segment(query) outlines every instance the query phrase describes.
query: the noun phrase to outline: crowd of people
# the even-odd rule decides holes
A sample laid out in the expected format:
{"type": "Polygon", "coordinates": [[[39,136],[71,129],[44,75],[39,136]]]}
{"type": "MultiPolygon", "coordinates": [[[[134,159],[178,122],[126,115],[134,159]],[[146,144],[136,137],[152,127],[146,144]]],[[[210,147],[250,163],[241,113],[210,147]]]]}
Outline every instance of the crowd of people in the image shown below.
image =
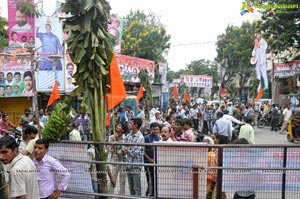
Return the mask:
{"type": "MultiPolygon", "coordinates": [[[[140,104],[137,108],[137,115],[130,106],[116,108],[111,114],[111,119],[110,124],[107,128],[107,139],[106,141],[110,143],[107,147],[109,162],[121,162],[134,163],[126,165],[112,164],[107,165],[107,170],[109,182],[108,187],[108,192],[115,195],[117,186],[119,195],[124,195],[126,191],[125,182],[127,179],[130,195],[142,196],[141,177],[142,171],[145,171],[147,182],[146,196],[154,196],[155,188],[155,169],[151,166],[147,166],[133,165],[142,163],[151,164],[155,163],[154,147],[150,146],[143,146],[143,143],[166,142],[170,143],[175,142],[197,142],[202,141],[212,145],[217,144],[237,143],[242,144],[255,144],[255,138],[253,125],[259,115],[250,104],[234,104],[230,102],[222,104],[209,104],[205,103],[199,104],[194,102],[190,103],[179,103],[164,110],[153,107],[145,107],[140,104]],[[234,125],[241,125],[238,136],[234,138],[234,125]],[[113,145],[115,143],[124,143],[124,145],[113,145]],[[138,144],[136,145],[125,145],[128,144],[138,144]]],[[[38,116],[32,115],[30,109],[26,108],[19,122],[23,129],[23,138],[16,149],[7,144],[8,138],[9,127],[16,128],[16,125],[10,122],[6,113],[2,113],[0,123],[0,133],[2,138],[0,140],[0,159],[4,164],[13,162],[14,158],[24,157],[28,157],[33,160],[33,166],[38,167],[41,160],[38,156],[40,150],[47,152],[49,145],[39,138],[39,133],[51,115],[51,111],[46,113],[41,109],[38,116]],[[9,161],[1,152],[2,148],[6,150],[17,151],[9,161]],[[38,148],[39,141],[43,147],[38,148]],[[5,141],[1,146],[1,140],[5,141]]],[[[75,141],[90,141],[92,136],[88,114],[82,112],[72,123],[68,138],[75,141]]],[[[276,131],[278,127],[277,124],[282,120],[282,127],[280,132],[284,133],[284,130],[291,116],[291,111],[289,106],[283,106],[283,110],[275,105],[270,106],[267,101],[259,107],[259,111],[270,114],[272,118],[272,130],[276,131]]],[[[53,188],[45,194],[40,191],[41,198],[47,198],[48,193],[59,195],[60,191],[66,189],[67,186],[66,179],[62,186],[53,188]]],[[[216,181],[216,177],[213,172],[208,175],[207,181],[211,181],[207,189],[208,193],[214,189],[216,181]]],[[[216,164],[217,150],[213,148],[209,153],[209,164],[216,164]]],[[[98,192],[98,184],[97,175],[93,172],[91,172],[93,191],[98,192]]],[[[96,160],[95,148],[92,144],[87,148],[87,153],[92,160],[96,160]]],[[[95,164],[90,165],[96,169],[95,164]]],[[[46,186],[45,182],[42,186],[46,186]]]]}

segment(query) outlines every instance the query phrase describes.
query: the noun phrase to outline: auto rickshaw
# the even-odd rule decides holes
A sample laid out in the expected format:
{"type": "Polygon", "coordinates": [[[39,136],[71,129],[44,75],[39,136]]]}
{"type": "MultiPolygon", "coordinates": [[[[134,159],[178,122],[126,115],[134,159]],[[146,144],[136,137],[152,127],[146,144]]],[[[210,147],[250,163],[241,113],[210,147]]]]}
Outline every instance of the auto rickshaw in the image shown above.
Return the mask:
{"type": "Polygon", "coordinates": [[[292,116],[289,123],[288,128],[287,139],[289,142],[293,142],[295,141],[299,142],[300,140],[299,134],[300,132],[300,107],[297,107],[292,110],[292,116]]]}

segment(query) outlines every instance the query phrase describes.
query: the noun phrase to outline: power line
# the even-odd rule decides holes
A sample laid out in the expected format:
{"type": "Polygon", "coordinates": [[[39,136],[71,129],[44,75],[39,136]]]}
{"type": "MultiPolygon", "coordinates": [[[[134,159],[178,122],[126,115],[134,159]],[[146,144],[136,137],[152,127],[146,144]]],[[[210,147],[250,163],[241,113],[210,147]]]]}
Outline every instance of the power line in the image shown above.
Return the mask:
{"type": "Polygon", "coordinates": [[[199,45],[210,44],[214,44],[218,41],[209,41],[205,42],[201,42],[189,43],[175,44],[171,44],[171,46],[182,46],[195,45],[199,45]]]}

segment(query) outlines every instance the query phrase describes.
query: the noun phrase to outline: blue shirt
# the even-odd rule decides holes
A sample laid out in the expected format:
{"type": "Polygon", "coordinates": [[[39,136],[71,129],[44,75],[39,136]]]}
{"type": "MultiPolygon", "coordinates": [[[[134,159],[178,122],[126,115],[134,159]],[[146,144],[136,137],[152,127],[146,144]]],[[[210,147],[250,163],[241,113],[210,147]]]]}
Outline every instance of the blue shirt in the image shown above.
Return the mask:
{"type": "Polygon", "coordinates": [[[223,117],[220,118],[216,121],[214,126],[213,128],[213,132],[220,135],[227,136],[228,136],[228,139],[231,140],[232,134],[231,128],[232,129],[231,123],[232,125],[231,121],[228,120],[223,117]]]}
{"type": "MultiPolygon", "coordinates": [[[[144,137],[145,143],[152,143],[156,141],[160,141],[162,139],[159,136],[155,135],[154,135],[151,133],[149,134],[144,137]]],[[[145,153],[152,159],[154,159],[154,148],[151,146],[145,146],[145,153]]],[[[144,162],[146,163],[150,162],[146,159],[144,159],[144,162]]]]}

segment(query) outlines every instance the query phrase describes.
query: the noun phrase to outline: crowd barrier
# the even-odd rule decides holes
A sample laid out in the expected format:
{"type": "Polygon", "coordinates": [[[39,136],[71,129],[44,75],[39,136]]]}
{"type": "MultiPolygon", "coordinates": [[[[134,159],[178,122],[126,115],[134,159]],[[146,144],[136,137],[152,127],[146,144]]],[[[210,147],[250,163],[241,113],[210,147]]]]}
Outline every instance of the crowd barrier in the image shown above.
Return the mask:
{"type": "MultiPolygon", "coordinates": [[[[226,195],[226,198],[234,198],[235,193],[253,193],[256,199],[300,199],[300,146],[296,145],[210,145],[203,143],[178,143],[180,142],[166,143],[161,142],[150,144],[139,144],[137,146],[152,147],[155,154],[155,164],[143,163],[138,163],[132,164],[125,162],[101,161],[92,160],[88,157],[87,152],[88,144],[100,145],[108,148],[112,145],[132,146],[138,144],[124,144],[101,142],[77,142],[65,141],[57,143],[51,143],[49,149],[49,154],[60,160],[63,165],[69,170],[71,177],[68,188],[63,194],[63,198],[81,198],[92,199],[96,196],[107,196],[107,198],[140,198],[181,199],[194,198],[205,199],[207,190],[207,178],[209,173],[216,172],[216,191],[214,197],[220,199],[226,195]],[[128,180],[125,181],[125,194],[119,195],[120,183],[117,182],[114,192],[98,193],[93,193],[91,178],[92,171],[90,169],[90,164],[108,165],[112,166],[121,165],[125,168],[127,165],[143,167],[141,174],[142,196],[131,196],[129,193],[128,180]],[[154,196],[146,196],[145,193],[147,188],[146,167],[154,167],[154,196]],[[210,151],[214,151],[216,156],[216,164],[212,165],[208,163],[211,154],[210,151]]],[[[106,173],[106,170],[95,171],[106,173]]],[[[107,178],[108,182],[108,186],[110,186],[109,178],[107,178]]],[[[123,172],[129,172],[124,168],[123,172]]]]}

